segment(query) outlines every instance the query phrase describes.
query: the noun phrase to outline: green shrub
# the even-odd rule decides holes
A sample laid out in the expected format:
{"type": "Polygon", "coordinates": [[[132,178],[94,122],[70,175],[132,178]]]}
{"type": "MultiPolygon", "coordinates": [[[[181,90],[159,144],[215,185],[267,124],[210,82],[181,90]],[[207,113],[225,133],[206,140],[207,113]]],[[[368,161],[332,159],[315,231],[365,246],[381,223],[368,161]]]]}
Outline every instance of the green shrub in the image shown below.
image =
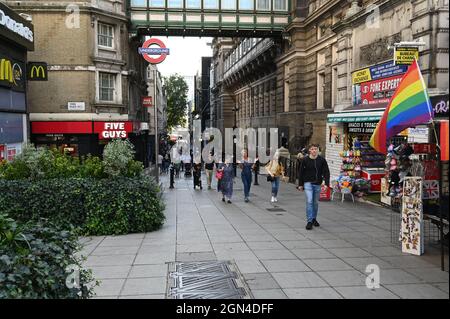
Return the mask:
{"type": "Polygon", "coordinates": [[[89,155],[88,156],[84,158],[82,165],[80,165],[79,176],[80,177],[86,178],[90,177],[97,178],[105,178],[106,176],[103,163],[99,157],[89,155]]]}
{"type": "Polygon", "coordinates": [[[32,144],[28,144],[23,147],[23,151],[11,162],[4,161],[0,162],[0,179],[12,180],[23,179],[29,179],[33,180],[55,178],[63,178],[80,177],[87,178],[130,177],[141,177],[144,170],[143,163],[133,160],[134,154],[134,146],[127,140],[112,140],[105,148],[103,161],[97,157],[89,155],[81,159],[77,157],[73,157],[67,154],[63,154],[57,149],[49,149],[42,147],[35,148],[32,144]]]}
{"type": "Polygon", "coordinates": [[[160,191],[153,181],[146,178],[135,179],[129,178],[118,178],[110,180],[106,179],[96,181],[96,187],[91,189],[89,193],[86,195],[84,203],[87,217],[84,231],[88,234],[104,235],[133,233],[138,232],[146,232],[156,230],[162,225],[165,218],[164,213],[164,206],[160,196],[160,191]]]}
{"type": "Polygon", "coordinates": [[[114,139],[106,145],[104,149],[103,156],[104,169],[106,174],[113,177],[122,176],[127,176],[129,162],[133,160],[135,151],[132,143],[127,140],[114,139]]]}
{"type": "Polygon", "coordinates": [[[64,154],[53,148],[52,152],[53,156],[52,169],[46,177],[49,178],[61,178],[76,177],[80,175],[80,169],[81,165],[78,157],[73,157],[67,154],[64,154]]]}
{"type": "Polygon", "coordinates": [[[138,177],[142,176],[143,170],[144,172],[144,167],[142,163],[138,161],[132,160],[128,162],[126,174],[125,176],[128,177],[138,177]]]}
{"type": "Polygon", "coordinates": [[[19,227],[15,221],[2,213],[0,217],[0,299],[12,298],[29,299],[38,299],[88,298],[93,295],[93,289],[97,283],[93,280],[91,272],[81,268],[82,259],[76,255],[80,248],[77,243],[77,239],[73,232],[58,230],[44,220],[40,220],[36,223],[27,223],[19,227]],[[78,287],[74,285],[75,281],[66,280],[73,270],[68,269],[78,269],[78,287]],[[72,283],[72,288],[67,287],[66,282],[72,283]]]}
{"type": "Polygon", "coordinates": [[[21,153],[17,155],[14,161],[23,162],[19,165],[26,165],[29,175],[22,178],[30,178],[35,180],[48,177],[53,172],[54,168],[54,153],[50,150],[44,147],[39,147],[35,148],[33,144],[26,144],[23,148],[21,153]]]}
{"type": "Polygon", "coordinates": [[[21,222],[43,218],[47,218],[54,224],[65,229],[75,226],[79,233],[87,235],[106,235],[153,231],[161,226],[165,218],[164,213],[164,206],[160,196],[160,190],[153,181],[147,178],[123,178],[109,179],[77,178],[55,179],[45,179],[33,181],[27,180],[0,180],[0,207],[13,218],[21,222]]]}
{"type": "Polygon", "coordinates": [[[12,180],[29,178],[31,176],[31,172],[29,168],[23,160],[19,159],[15,159],[15,160],[11,162],[7,162],[5,161],[0,164],[0,179],[12,180]]]}

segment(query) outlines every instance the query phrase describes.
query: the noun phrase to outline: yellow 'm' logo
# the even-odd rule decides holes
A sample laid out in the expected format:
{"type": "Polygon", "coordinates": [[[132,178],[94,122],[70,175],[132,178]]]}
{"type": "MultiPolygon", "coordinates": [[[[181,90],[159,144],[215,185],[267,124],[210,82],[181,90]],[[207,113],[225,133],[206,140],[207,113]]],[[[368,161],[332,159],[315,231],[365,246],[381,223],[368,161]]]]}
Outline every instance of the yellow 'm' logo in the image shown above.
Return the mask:
{"type": "Polygon", "coordinates": [[[43,66],[36,66],[36,65],[32,67],[30,77],[33,78],[45,78],[45,71],[43,66]]]}
{"type": "Polygon", "coordinates": [[[0,80],[9,81],[7,82],[13,83],[13,75],[11,61],[5,59],[1,59],[0,62],[0,80]]]}

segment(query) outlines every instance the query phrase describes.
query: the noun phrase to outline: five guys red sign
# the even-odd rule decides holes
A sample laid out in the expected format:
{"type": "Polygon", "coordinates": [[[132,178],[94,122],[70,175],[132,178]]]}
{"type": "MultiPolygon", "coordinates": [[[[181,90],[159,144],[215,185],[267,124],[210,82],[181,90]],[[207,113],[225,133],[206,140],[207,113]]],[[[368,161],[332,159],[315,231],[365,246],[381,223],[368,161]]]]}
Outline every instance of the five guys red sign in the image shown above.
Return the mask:
{"type": "Polygon", "coordinates": [[[132,122],[94,122],[94,133],[99,133],[99,139],[104,139],[123,138],[127,138],[129,133],[133,131],[133,127],[132,122]]]}

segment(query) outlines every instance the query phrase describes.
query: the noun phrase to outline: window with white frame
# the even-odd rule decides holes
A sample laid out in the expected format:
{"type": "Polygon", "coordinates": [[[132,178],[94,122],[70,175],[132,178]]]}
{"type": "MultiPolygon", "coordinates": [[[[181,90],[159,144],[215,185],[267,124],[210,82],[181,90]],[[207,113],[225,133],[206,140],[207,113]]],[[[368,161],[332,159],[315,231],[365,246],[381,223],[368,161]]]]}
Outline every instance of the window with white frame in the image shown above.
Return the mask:
{"type": "Polygon", "coordinates": [[[98,45],[101,46],[111,48],[115,47],[114,46],[114,27],[111,25],[102,23],[98,23],[98,45]]]}
{"type": "Polygon", "coordinates": [[[271,2],[271,0],[257,0],[257,10],[270,10],[271,2]]]}
{"type": "Polygon", "coordinates": [[[116,74],[111,73],[99,72],[99,100],[104,101],[114,101],[115,92],[115,88],[116,74]]]}
{"type": "Polygon", "coordinates": [[[274,7],[274,11],[287,11],[287,0],[273,0],[274,7]]]}

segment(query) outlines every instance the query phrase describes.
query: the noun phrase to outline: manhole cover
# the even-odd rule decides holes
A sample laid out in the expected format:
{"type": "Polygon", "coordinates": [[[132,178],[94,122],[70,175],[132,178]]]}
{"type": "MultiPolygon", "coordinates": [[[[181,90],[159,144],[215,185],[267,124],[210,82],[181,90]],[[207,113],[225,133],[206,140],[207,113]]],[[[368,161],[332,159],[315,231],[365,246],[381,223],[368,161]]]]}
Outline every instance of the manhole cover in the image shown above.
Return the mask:
{"type": "Polygon", "coordinates": [[[169,268],[168,281],[169,281],[167,295],[171,299],[251,299],[250,291],[242,279],[237,267],[234,263],[227,261],[205,261],[203,262],[175,262],[169,264],[169,268]]]}
{"type": "Polygon", "coordinates": [[[285,212],[287,211],[281,208],[275,207],[273,208],[267,208],[268,211],[273,212],[285,212]]]}

